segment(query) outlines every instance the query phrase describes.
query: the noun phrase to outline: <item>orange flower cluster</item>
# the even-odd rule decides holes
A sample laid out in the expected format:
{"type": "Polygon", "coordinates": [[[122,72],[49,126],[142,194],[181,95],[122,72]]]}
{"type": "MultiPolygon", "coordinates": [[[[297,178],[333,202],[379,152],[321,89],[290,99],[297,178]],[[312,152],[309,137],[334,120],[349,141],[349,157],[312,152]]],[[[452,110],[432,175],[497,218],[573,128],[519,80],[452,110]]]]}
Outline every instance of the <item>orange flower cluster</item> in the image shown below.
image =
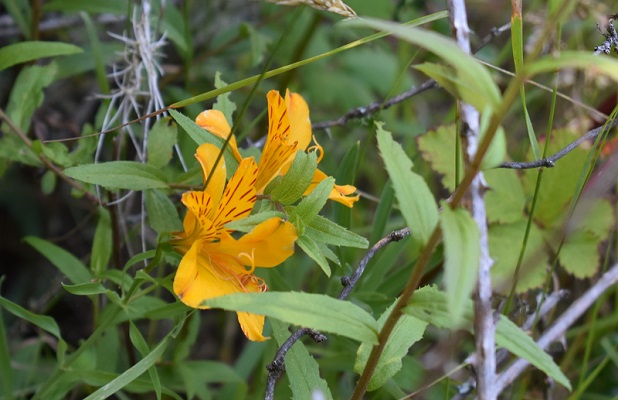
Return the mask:
{"type": "MultiPolygon", "coordinates": [[[[267,284],[253,273],[256,267],[274,267],[292,255],[298,234],[294,225],[277,217],[271,218],[257,225],[254,229],[237,239],[233,237],[226,224],[249,216],[258,196],[272,180],[288,171],[298,150],[323,151],[318,144],[308,149],[312,136],[307,104],[301,96],[288,91],[284,100],[276,90],[267,94],[269,117],[269,130],[259,163],[255,162],[253,157],[243,158],[240,154],[234,137],[230,138],[229,145],[239,164],[238,169],[226,184],[226,167],[223,158],[214,166],[220,149],[210,144],[203,144],[198,147],[196,157],[201,165],[206,186],[203,191],[190,191],[183,194],[182,201],[187,208],[182,231],[173,233],[171,242],[175,250],[183,255],[173,283],[173,289],[183,303],[193,308],[207,308],[201,304],[208,299],[234,293],[262,292],[267,290],[267,284]]],[[[231,129],[222,113],[216,110],[206,110],[197,117],[196,124],[225,139],[230,135],[231,129]]],[[[267,339],[262,335],[264,316],[238,311],[239,324],[249,340],[260,341],[267,339]]],[[[357,188],[347,185],[342,186],[334,185],[329,198],[351,207],[360,196],[350,196],[357,188]]],[[[307,188],[305,195],[311,192],[327,175],[316,169],[311,185],[307,188]]]]}

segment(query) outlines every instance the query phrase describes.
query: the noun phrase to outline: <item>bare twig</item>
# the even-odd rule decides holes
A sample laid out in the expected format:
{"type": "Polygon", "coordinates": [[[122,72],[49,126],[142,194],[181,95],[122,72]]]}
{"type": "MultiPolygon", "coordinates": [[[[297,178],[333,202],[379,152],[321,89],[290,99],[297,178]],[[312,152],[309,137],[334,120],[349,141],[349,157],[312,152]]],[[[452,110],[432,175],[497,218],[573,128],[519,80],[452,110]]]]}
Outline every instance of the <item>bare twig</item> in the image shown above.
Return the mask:
{"type": "MultiPolygon", "coordinates": [[[[485,185],[483,176],[480,171],[474,178],[469,189],[470,211],[479,229],[481,250],[478,275],[477,290],[474,303],[475,313],[474,325],[475,329],[475,345],[477,357],[477,392],[480,400],[493,400],[498,397],[494,387],[496,370],[495,349],[495,326],[492,305],[492,294],[490,270],[493,263],[489,255],[488,247],[487,222],[484,200],[485,185]]],[[[469,37],[470,30],[468,26],[466,9],[464,0],[448,0],[449,20],[455,39],[460,49],[469,54],[471,53],[469,37]]],[[[473,160],[477,151],[479,132],[479,112],[471,105],[460,101],[462,133],[465,143],[468,163],[473,160]]]]}
{"type": "Polygon", "coordinates": [[[594,55],[598,55],[602,53],[609,55],[613,47],[613,49],[618,53],[618,35],[614,26],[613,21],[616,15],[611,15],[606,28],[607,33],[604,33],[597,22],[597,28],[599,31],[606,39],[601,45],[594,48],[594,55]]]}
{"type": "MultiPolygon", "coordinates": [[[[276,382],[285,369],[285,356],[289,350],[299,339],[305,335],[311,335],[316,341],[320,342],[326,339],[324,336],[308,328],[300,328],[293,333],[281,346],[277,352],[272,363],[267,366],[269,372],[267,380],[265,395],[265,399],[269,400],[274,398],[274,389],[276,382]]],[[[406,227],[400,230],[394,231],[374,244],[360,262],[354,273],[350,276],[345,276],[341,278],[342,283],[344,287],[337,298],[343,300],[348,296],[364,272],[365,268],[376,252],[391,242],[398,242],[410,234],[410,229],[406,227]]]]}
{"type": "MultiPolygon", "coordinates": [[[[530,314],[522,326],[523,331],[531,329],[535,321],[545,316],[557,305],[559,301],[563,300],[568,297],[569,293],[567,290],[562,289],[548,295],[537,310],[530,314]]],[[[462,400],[471,393],[475,387],[476,379],[472,377],[458,386],[458,393],[450,400],[462,400]]],[[[496,354],[496,361],[497,365],[503,364],[507,359],[509,352],[504,349],[499,349],[496,354]]],[[[462,364],[476,365],[477,359],[477,354],[473,352],[462,364]]]]}
{"type": "MultiPolygon", "coordinates": [[[[568,328],[575,323],[582,314],[609,288],[618,283],[618,264],[615,264],[610,270],[601,276],[599,280],[569,307],[540,338],[536,342],[539,347],[544,350],[554,341],[565,333],[568,328]]],[[[505,371],[497,377],[496,388],[498,391],[502,391],[514,381],[525,369],[530,363],[524,359],[518,359],[505,371]]]]}
{"type": "Polygon", "coordinates": [[[603,125],[588,132],[553,155],[539,160],[528,162],[504,162],[496,168],[517,169],[530,169],[544,167],[553,167],[555,162],[576,148],[582,143],[588,140],[596,139],[599,134],[605,133],[612,129],[618,125],[618,119],[613,119],[615,120],[608,121],[603,125]]]}

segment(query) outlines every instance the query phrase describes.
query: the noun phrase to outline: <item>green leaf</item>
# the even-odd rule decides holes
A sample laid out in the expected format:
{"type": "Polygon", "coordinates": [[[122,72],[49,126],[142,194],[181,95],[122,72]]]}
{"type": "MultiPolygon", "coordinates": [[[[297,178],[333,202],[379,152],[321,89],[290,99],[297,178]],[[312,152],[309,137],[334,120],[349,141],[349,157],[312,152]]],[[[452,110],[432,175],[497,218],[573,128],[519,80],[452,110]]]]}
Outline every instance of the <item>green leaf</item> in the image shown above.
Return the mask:
{"type": "Polygon", "coordinates": [[[444,248],[444,278],[450,315],[455,324],[463,320],[463,308],[464,300],[470,298],[476,284],[480,259],[480,235],[477,224],[468,212],[460,208],[453,211],[445,201],[442,206],[443,210],[440,217],[440,222],[443,234],[444,248]]]}
{"type": "Polygon", "coordinates": [[[114,188],[134,190],[142,190],[168,187],[165,176],[160,170],[152,166],[138,162],[128,161],[113,161],[96,164],[89,164],[72,167],[64,170],[66,175],[77,180],[110,188],[114,188]]]}
{"type": "Polygon", "coordinates": [[[63,274],[74,284],[89,282],[93,277],[88,268],[78,259],[69,252],[58,246],[40,238],[32,236],[27,236],[23,240],[33,247],[44,256],[63,274]]]}
{"type": "Polygon", "coordinates": [[[144,191],[145,206],[149,224],[158,234],[180,230],[182,230],[182,223],[179,218],[178,213],[175,206],[169,198],[163,191],[155,189],[144,191]]]}
{"type": "Polygon", "coordinates": [[[244,36],[248,37],[249,39],[251,50],[251,65],[256,66],[263,62],[264,56],[268,50],[268,46],[271,41],[269,37],[255,30],[251,25],[247,23],[243,23],[240,27],[241,33],[244,36]]]}
{"type": "Polygon", "coordinates": [[[511,223],[519,221],[524,217],[523,213],[526,202],[526,198],[520,181],[516,171],[511,169],[491,169],[484,172],[484,176],[489,188],[485,195],[485,199],[488,221],[500,223],[511,223]]]}
{"type": "Polygon", "coordinates": [[[368,313],[353,303],[335,299],[326,295],[297,292],[266,292],[264,293],[243,293],[233,294],[206,300],[201,305],[210,307],[236,311],[243,311],[275,318],[284,322],[339,335],[370,344],[377,344],[377,323],[368,313]]]}
{"type": "MultiPolygon", "coordinates": [[[[178,124],[198,145],[198,146],[204,143],[209,143],[214,145],[221,149],[225,141],[221,138],[200,127],[193,121],[179,112],[174,110],[169,110],[171,116],[175,119],[178,124]]],[[[228,179],[231,177],[238,167],[238,162],[235,158],[229,146],[226,146],[224,156],[228,179]]]]}
{"type": "Polygon", "coordinates": [[[53,171],[49,170],[43,174],[43,175],[41,179],[41,192],[46,195],[52,194],[54,190],[55,190],[57,182],[57,176],[53,171]]]}
{"type": "Polygon", "coordinates": [[[148,136],[147,159],[148,164],[160,168],[168,165],[172,157],[173,152],[173,148],[176,143],[177,137],[177,126],[173,120],[169,117],[165,117],[156,121],[151,130],[148,136]]]}
{"type": "MultiPolygon", "coordinates": [[[[367,391],[375,390],[381,387],[401,369],[402,365],[402,358],[407,355],[409,348],[415,343],[422,339],[427,323],[409,315],[402,315],[396,324],[388,340],[368,385],[367,391]]],[[[372,348],[366,343],[362,343],[357,352],[357,357],[354,364],[354,370],[360,375],[364,369],[372,348]]],[[[395,302],[381,315],[378,321],[379,328],[382,329],[383,325],[393,309],[395,302]]]]}
{"type": "MultiPolygon", "coordinates": [[[[231,93],[223,93],[218,96],[216,101],[213,106],[213,109],[221,111],[224,115],[229,125],[232,126],[233,124],[233,114],[236,109],[236,105],[230,98],[231,93]]],[[[218,70],[215,75],[215,88],[219,89],[227,86],[227,83],[221,79],[221,74],[218,70]]]]}
{"type": "Polygon", "coordinates": [[[25,2],[21,0],[3,0],[2,2],[4,6],[21,32],[24,37],[29,39],[32,34],[31,30],[32,12],[31,5],[29,2],[25,2]]]}
{"type": "Polygon", "coordinates": [[[41,144],[41,153],[47,158],[55,164],[61,167],[67,167],[72,165],[72,161],[69,155],[68,147],[64,144],[59,142],[53,142],[51,143],[41,144]]]}
{"type": "MultiPolygon", "coordinates": [[[[277,177],[266,187],[264,193],[270,195],[271,199],[285,205],[290,205],[297,201],[304,193],[312,181],[317,165],[317,156],[315,152],[306,153],[302,150],[299,150],[296,155],[289,169],[285,175],[277,177]]],[[[329,188],[328,194],[331,193],[329,188]]]]}
{"type": "MultiPolygon", "coordinates": [[[[492,279],[494,283],[494,290],[501,293],[508,293],[513,282],[513,278],[520,252],[526,228],[526,220],[522,219],[514,223],[501,225],[490,225],[488,236],[490,256],[494,261],[491,271],[492,279]]],[[[548,257],[544,248],[544,241],[541,231],[533,224],[531,228],[518,279],[516,290],[519,293],[541,286],[545,281],[548,264],[548,257]]]]}
{"type": "MultiPolygon", "coordinates": [[[[176,5],[172,3],[160,3],[164,5],[164,10],[160,13],[163,17],[160,25],[159,26],[159,32],[165,34],[176,46],[184,60],[187,61],[191,60],[194,48],[191,33],[191,28],[189,27],[190,21],[178,10],[176,5]]],[[[187,5],[183,5],[183,7],[187,7],[187,5]]],[[[156,2],[154,5],[156,8],[156,2]]]]}
{"type": "Polygon", "coordinates": [[[593,55],[592,51],[564,51],[557,55],[550,55],[543,57],[536,61],[527,65],[526,71],[529,78],[537,74],[549,72],[554,72],[566,68],[572,68],[584,70],[592,76],[601,75],[605,75],[618,83],[618,60],[611,57],[597,56],[593,55]]]}
{"type": "Polygon", "coordinates": [[[426,243],[438,221],[438,209],[433,196],[423,178],[411,171],[412,163],[399,144],[393,140],[391,134],[383,129],[383,123],[376,122],[378,145],[387,170],[391,180],[404,218],[411,231],[411,236],[421,243],[426,243]]]}
{"type": "Polygon", "coordinates": [[[56,11],[71,12],[84,11],[90,13],[109,13],[119,15],[126,15],[128,8],[126,1],[122,0],[89,0],[85,2],[76,2],[72,0],[52,0],[44,4],[43,10],[48,11],[56,11]]]}
{"type": "MultiPolygon", "coordinates": [[[[43,89],[50,85],[54,80],[56,72],[56,68],[54,64],[50,64],[45,66],[29,66],[22,69],[17,78],[13,86],[6,109],[6,113],[13,122],[22,132],[27,133],[30,127],[32,116],[35,110],[39,108],[43,102],[44,98],[43,89]]],[[[4,124],[2,130],[6,132],[13,131],[4,124]]]]}
{"type": "Polygon", "coordinates": [[[586,196],[580,199],[575,208],[569,223],[570,230],[584,230],[599,239],[604,240],[608,238],[610,232],[614,225],[615,221],[614,213],[611,205],[607,199],[599,198],[590,198],[586,196]]]}
{"type": "Polygon", "coordinates": [[[492,110],[497,109],[500,102],[500,92],[488,71],[469,54],[463,52],[453,40],[437,33],[420,28],[407,26],[393,22],[379,20],[365,17],[348,23],[354,26],[363,26],[386,32],[427,50],[442,58],[454,68],[453,81],[461,85],[456,86],[458,93],[471,91],[476,93],[476,97],[473,101],[480,112],[488,107],[492,110]]]}
{"type": "Polygon", "coordinates": [[[0,71],[17,64],[24,63],[42,58],[79,53],[83,50],[74,45],[60,42],[30,41],[26,41],[4,46],[0,50],[0,71]]]}
{"type": "Polygon", "coordinates": [[[394,190],[390,180],[387,180],[383,187],[381,197],[374,215],[373,219],[371,235],[368,243],[375,243],[385,235],[386,225],[390,215],[394,198],[394,190]]]}
{"type": "Polygon", "coordinates": [[[248,217],[233,221],[225,225],[226,228],[237,231],[242,232],[249,232],[258,225],[263,222],[271,218],[277,217],[283,219],[287,216],[283,213],[278,211],[268,211],[266,212],[261,212],[258,214],[251,215],[248,217]]]}
{"type": "Polygon", "coordinates": [[[97,281],[98,282],[88,282],[74,285],[70,285],[62,284],[63,288],[68,292],[74,295],[83,296],[87,296],[103,294],[110,292],[110,290],[104,287],[101,282],[97,281]]]}
{"type": "Polygon", "coordinates": [[[147,370],[154,365],[166,349],[172,336],[171,332],[146,356],[141,359],[140,361],[111,381],[103,386],[84,399],[87,400],[104,400],[120,390],[141,376],[147,370]]]}
{"type": "Polygon", "coordinates": [[[317,217],[319,212],[324,206],[329,196],[334,185],[334,178],[328,177],[319,183],[308,196],[304,197],[296,207],[290,209],[290,214],[297,215],[305,224],[309,224],[317,217]]]}
{"type": "MultiPolygon", "coordinates": [[[[351,184],[355,182],[360,150],[360,142],[356,141],[348,150],[337,168],[336,177],[336,182],[343,184],[351,184]]],[[[336,202],[333,204],[334,218],[334,222],[350,230],[351,224],[351,219],[352,209],[342,204],[336,202]]]]}
{"type": "Polygon", "coordinates": [[[3,372],[0,376],[0,384],[2,387],[2,391],[4,399],[13,400],[13,383],[14,375],[13,368],[11,365],[11,356],[9,351],[7,335],[2,314],[2,310],[0,307],[0,368],[3,372]]]}
{"type": "Polygon", "coordinates": [[[555,363],[553,359],[535,343],[531,337],[526,334],[523,330],[506,317],[500,314],[500,319],[497,325],[495,338],[497,345],[503,347],[516,356],[526,360],[569,390],[572,390],[569,380],[555,363]]]}
{"type": "MultiPolygon", "coordinates": [[[[488,149],[481,163],[481,169],[485,170],[495,168],[506,160],[506,137],[503,129],[500,125],[497,129],[488,149]]],[[[490,124],[491,114],[490,109],[487,109],[481,114],[479,142],[482,140],[490,124]]]]}
{"type": "Polygon", "coordinates": [[[560,264],[567,271],[580,279],[589,278],[595,275],[598,271],[601,265],[601,259],[599,249],[601,240],[589,232],[581,231],[576,231],[569,234],[560,249],[559,258],[560,264]]]}
{"type": "MultiPolygon", "coordinates": [[[[503,315],[502,314],[496,328],[496,344],[506,349],[518,357],[523,358],[555,380],[570,390],[571,386],[568,380],[550,356],[540,348],[536,344],[524,331],[503,315]]],[[[407,306],[403,309],[404,313],[415,317],[441,328],[454,329],[459,328],[450,317],[450,313],[447,304],[447,295],[434,286],[419,289],[415,292],[407,306]]],[[[469,299],[464,299],[462,310],[468,327],[471,331],[473,324],[473,302],[469,299]]]]}
{"type": "MultiPolygon", "coordinates": [[[[143,337],[139,330],[132,321],[129,321],[129,335],[131,342],[143,357],[147,356],[150,351],[149,347],[146,341],[143,337]]],[[[160,400],[161,398],[161,385],[157,371],[154,363],[148,370],[149,374],[155,393],[157,399],[160,400]]]]}
{"type": "Polygon", "coordinates": [[[99,218],[94,236],[92,248],[91,263],[90,267],[94,275],[98,277],[102,272],[106,270],[112,254],[112,238],[111,221],[109,211],[102,207],[98,207],[99,218]]]}
{"type": "MultiPolygon", "coordinates": [[[[443,186],[450,191],[454,191],[456,185],[455,181],[456,167],[456,126],[452,124],[440,126],[434,130],[428,131],[424,134],[418,137],[418,146],[421,152],[422,158],[431,165],[431,168],[442,175],[441,181],[443,186]]],[[[460,151],[459,164],[459,171],[463,171],[463,158],[460,151]]]]}
{"type": "Polygon", "coordinates": [[[304,228],[304,234],[308,237],[318,242],[339,246],[361,248],[367,248],[369,243],[368,243],[367,239],[348,230],[321,216],[317,216],[304,228]]]}
{"type": "Polygon", "coordinates": [[[324,254],[322,254],[321,249],[315,241],[305,235],[303,235],[298,237],[296,244],[310,257],[316,262],[327,276],[330,277],[331,273],[331,270],[327,260],[324,254]]]}
{"type": "MultiPolygon", "coordinates": [[[[320,377],[319,372],[319,365],[307,350],[301,341],[297,341],[289,350],[285,356],[285,369],[289,379],[294,399],[312,399],[318,397],[322,399],[332,399],[332,395],[325,380],[320,377]],[[320,392],[321,396],[316,396],[316,391],[320,392]]],[[[279,321],[275,320],[271,320],[271,324],[275,339],[280,347],[287,340],[290,335],[286,325],[279,321]]]]}
{"type": "Polygon", "coordinates": [[[31,312],[5,298],[0,295],[0,306],[4,307],[9,312],[15,316],[28,322],[51,334],[61,341],[63,340],[60,333],[60,330],[55,320],[51,317],[43,315],[38,315],[31,312]]]}

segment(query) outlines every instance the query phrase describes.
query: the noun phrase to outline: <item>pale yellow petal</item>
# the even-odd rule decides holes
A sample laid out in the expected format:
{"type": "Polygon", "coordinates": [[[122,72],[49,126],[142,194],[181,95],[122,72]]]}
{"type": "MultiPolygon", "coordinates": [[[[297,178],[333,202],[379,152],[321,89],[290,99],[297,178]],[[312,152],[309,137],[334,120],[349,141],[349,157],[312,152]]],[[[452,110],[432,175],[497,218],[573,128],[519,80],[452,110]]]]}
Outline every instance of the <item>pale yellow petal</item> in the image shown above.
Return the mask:
{"type": "Polygon", "coordinates": [[[227,233],[223,231],[220,241],[212,244],[217,253],[223,253],[232,255],[245,265],[251,267],[273,267],[280,264],[293,254],[294,250],[294,244],[298,236],[296,229],[292,224],[277,217],[273,217],[257,225],[254,229],[237,240],[227,233]]]}
{"type": "Polygon", "coordinates": [[[255,185],[257,174],[257,166],[253,158],[251,157],[242,160],[226,187],[218,207],[215,213],[215,217],[213,221],[216,231],[222,230],[224,225],[235,220],[245,217],[249,215],[256,201],[256,192],[255,185]]]}
{"type": "MultiPolygon", "coordinates": [[[[207,130],[213,134],[220,137],[225,140],[231,133],[231,128],[223,113],[218,110],[205,110],[197,116],[195,121],[197,125],[207,130]]],[[[233,135],[228,144],[232,151],[234,156],[239,162],[242,158],[238,150],[236,140],[233,135]]]]}
{"type": "Polygon", "coordinates": [[[299,150],[306,150],[311,141],[312,135],[311,124],[309,116],[309,109],[307,104],[301,95],[296,93],[292,93],[288,90],[286,90],[285,100],[290,126],[290,133],[288,139],[290,143],[297,142],[299,150]]]}
{"type": "Polygon", "coordinates": [[[222,196],[226,181],[226,168],[223,156],[220,158],[216,166],[214,165],[221,150],[214,145],[210,144],[201,144],[197,150],[195,156],[201,165],[203,173],[203,183],[206,184],[208,180],[208,185],[204,189],[209,195],[212,200],[214,209],[216,209],[222,196]]]}

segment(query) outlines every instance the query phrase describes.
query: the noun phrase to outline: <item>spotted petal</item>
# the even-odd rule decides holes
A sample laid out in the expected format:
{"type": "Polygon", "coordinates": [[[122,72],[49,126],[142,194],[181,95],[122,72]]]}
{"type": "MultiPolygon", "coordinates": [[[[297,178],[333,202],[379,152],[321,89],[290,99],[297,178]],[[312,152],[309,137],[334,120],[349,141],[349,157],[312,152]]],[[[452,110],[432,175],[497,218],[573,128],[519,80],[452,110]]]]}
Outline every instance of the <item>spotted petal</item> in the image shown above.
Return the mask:
{"type": "Polygon", "coordinates": [[[203,181],[206,186],[204,190],[209,194],[213,202],[213,209],[216,209],[225,187],[226,179],[226,167],[223,157],[219,157],[220,149],[211,144],[201,144],[197,150],[195,156],[201,165],[203,173],[203,181]],[[217,166],[214,165],[218,158],[217,166]]]}
{"type": "Polygon", "coordinates": [[[222,230],[224,225],[231,222],[249,215],[256,201],[256,190],[254,186],[256,182],[257,172],[257,166],[252,156],[242,160],[237,170],[228,183],[215,213],[214,226],[217,231],[222,230]]]}
{"type": "Polygon", "coordinates": [[[259,172],[256,184],[257,193],[261,194],[268,183],[278,176],[284,166],[287,166],[293,159],[298,147],[298,143],[289,141],[290,129],[290,124],[284,99],[280,95],[277,91],[273,90],[267,93],[269,117],[269,131],[259,164],[259,172]]]}

